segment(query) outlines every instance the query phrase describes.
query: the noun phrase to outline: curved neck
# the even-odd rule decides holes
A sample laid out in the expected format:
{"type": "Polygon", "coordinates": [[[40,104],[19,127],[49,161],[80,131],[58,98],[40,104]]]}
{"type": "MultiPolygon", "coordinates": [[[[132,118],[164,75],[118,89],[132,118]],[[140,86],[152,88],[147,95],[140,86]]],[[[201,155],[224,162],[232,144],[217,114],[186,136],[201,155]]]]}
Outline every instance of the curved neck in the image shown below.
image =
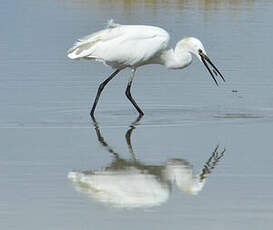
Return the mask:
{"type": "Polygon", "coordinates": [[[166,68],[171,69],[179,69],[187,67],[192,61],[192,56],[190,52],[184,51],[178,49],[172,50],[174,49],[168,49],[161,54],[160,58],[162,63],[166,68]]]}

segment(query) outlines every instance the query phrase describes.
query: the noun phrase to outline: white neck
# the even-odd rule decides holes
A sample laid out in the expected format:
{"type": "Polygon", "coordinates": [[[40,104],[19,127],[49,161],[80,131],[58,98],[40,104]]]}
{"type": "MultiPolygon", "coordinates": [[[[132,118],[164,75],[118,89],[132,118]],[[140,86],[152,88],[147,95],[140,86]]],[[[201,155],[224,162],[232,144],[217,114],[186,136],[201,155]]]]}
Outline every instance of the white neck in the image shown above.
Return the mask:
{"type": "Polygon", "coordinates": [[[180,50],[176,49],[175,50],[171,49],[169,49],[163,52],[162,53],[159,58],[161,63],[159,64],[163,64],[166,68],[171,69],[179,69],[184,68],[191,64],[192,60],[192,56],[190,52],[180,50]]]}

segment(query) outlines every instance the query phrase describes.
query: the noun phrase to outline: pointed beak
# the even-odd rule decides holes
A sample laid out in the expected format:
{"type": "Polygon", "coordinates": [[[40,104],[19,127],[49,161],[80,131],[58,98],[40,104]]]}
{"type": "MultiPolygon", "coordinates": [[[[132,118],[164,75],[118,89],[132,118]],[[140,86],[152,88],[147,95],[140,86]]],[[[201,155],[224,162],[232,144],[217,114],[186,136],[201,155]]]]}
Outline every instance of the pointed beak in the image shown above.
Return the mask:
{"type": "Polygon", "coordinates": [[[218,86],[218,83],[215,77],[216,76],[219,74],[223,81],[225,82],[225,80],[223,76],[217,68],[208,57],[202,50],[199,50],[199,54],[203,63],[209,72],[217,86],[218,86]],[[211,65],[212,69],[212,71],[208,65],[209,62],[210,66],[211,65]]]}

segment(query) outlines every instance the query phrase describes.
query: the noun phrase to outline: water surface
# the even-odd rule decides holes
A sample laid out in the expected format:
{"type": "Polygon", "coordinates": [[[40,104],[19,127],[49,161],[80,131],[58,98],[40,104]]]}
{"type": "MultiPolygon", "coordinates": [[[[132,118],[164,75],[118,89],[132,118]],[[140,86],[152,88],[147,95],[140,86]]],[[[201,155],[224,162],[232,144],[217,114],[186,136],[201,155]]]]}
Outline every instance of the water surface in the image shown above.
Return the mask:
{"type": "Polygon", "coordinates": [[[271,229],[273,224],[272,166],[273,94],[273,79],[271,75],[273,54],[268,49],[272,36],[272,14],[273,6],[271,1],[146,1],[74,0],[42,1],[24,0],[19,2],[9,1],[0,3],[1,34],[0,85],[0,135],[1,141],[0,168],[1,176],[0,229],[165,229],[183,228],[198,229],[271,229]],[[216,87],[206,70],[196,59],[189,68],[178,71],[169,71],[160,66],[148,66],[138,69],[132,90],[133,95],[146,115],[136,123],[137,113],[124,94],[130,71],[126,69],[106,87],[96,111],[97,124],[90,119],[89,112],[99,84],[113,71],[99,63],[90,63],[85,61],[73,62],[66,57],[66,51],[76,39],[104,27],[110,17],[120,24],[148,24],[161,26],[170,32],[173,45],[184,36],[195,36],[202,40],[209,55],[223,73],[227,82],[216,87]],[[76,173],[83,173],[84,181],[73,181],[70,176],[76,173]],[[95,185],[90,185],[94,174],[103,179],[95,179],[95,185]]]}

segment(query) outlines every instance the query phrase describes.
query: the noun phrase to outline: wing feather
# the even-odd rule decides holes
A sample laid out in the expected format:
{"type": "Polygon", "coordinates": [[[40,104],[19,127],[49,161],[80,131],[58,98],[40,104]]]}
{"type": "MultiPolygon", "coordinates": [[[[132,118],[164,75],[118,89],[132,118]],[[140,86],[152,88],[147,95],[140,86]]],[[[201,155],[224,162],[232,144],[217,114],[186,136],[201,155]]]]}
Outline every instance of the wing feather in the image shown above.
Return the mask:
{"type": "Polygon", "coordinates": [[[78,39],[71,48],[67,51],[68,57],[72,59],[76,59],[86,57],[91,54],[92,50],[92,47],[94,47],[96,43],[101,42],[99,41],[104,41],[110,38],[111,32],[112,29],[117,27],[121,25],[114,23],[113,19],[110,19],[107,24],[107,28],[83,37],[78,39]]]}
{"type": "Polygon", "coordinates": [[[130,66],[136,66],[147,62],[169,46],[169,42],[170,38],[168,33],[159,27],[147,26],[121,25],[113,24],[106,29],[105,29],[84,37],[78,40],[71,49],[68,50],[68,57],[73,59],[84,58],[100,60],[116,68],[130,66]]]}

